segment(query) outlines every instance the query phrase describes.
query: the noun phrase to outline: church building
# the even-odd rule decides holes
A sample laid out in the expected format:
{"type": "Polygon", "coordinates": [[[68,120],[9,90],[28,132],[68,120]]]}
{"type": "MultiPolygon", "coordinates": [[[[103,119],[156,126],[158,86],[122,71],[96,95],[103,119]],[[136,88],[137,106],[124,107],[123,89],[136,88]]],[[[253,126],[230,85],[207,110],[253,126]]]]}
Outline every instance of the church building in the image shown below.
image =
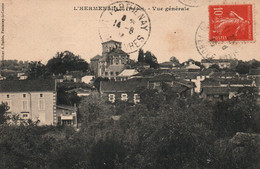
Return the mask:
{"type": "Polygon", "coordinates": [[[121,47],[122,43],[112,40],[105,42],[102,43],[102,56],[98,55],[92,58],[90,63],[90,67],[91,69],[94,73],[95,77],[102,77],[110,79],[115,79],[126,67],[126,66],[129,62],[129,55],[123,51],[121,47]]]}

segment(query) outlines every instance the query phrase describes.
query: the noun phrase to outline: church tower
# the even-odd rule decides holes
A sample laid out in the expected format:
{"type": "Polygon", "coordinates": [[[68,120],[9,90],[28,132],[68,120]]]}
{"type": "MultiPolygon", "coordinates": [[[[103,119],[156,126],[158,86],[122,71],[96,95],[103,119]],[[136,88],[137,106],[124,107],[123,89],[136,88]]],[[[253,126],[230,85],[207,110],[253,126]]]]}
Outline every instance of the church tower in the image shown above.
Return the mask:
{"type": "Polygon", "coordinates": [[[102,55],[105,55],[111,52],[112,50],[117,49],[121,49],[121,45],[122,43],[117,41],[111,40],[110,41],[104,42],[102,44],[102,55]]]}

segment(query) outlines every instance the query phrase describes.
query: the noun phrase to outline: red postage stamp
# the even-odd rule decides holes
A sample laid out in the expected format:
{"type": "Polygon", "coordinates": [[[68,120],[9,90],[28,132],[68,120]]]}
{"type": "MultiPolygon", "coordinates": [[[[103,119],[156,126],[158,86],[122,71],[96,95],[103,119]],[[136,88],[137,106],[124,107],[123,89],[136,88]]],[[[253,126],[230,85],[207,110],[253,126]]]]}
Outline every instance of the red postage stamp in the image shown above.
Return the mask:
{"type": "Polygon", "coordinates": [[[212,41],[253,41],[253,26],[252,5],[250,4],[244,4],[242,5],[210,5],[209,8],[209,40],[212,41]]]}

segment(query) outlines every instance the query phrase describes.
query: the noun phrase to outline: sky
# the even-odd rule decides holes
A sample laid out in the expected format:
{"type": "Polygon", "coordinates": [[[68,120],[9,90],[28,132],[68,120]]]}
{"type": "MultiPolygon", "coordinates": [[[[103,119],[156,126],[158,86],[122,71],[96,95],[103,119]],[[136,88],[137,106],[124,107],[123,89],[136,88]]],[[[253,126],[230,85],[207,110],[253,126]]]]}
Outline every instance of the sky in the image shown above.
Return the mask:
{"type": "MultiPolygon", "coordinates": [[[[4,49],[1,49],[6,60],[11,59],[35,61],[41,61],[45,63],[54,56],[58,52],[68,50],[81,57],[89,62],[90,58],[102,53],[101,42],[99,35],[100,17],[103,11],[74,10],[74,7],[85,6],[106,6],[117,1],[111,0],[98,0],[94,1],[86,0],[1,0],[4,5],[4,11],[2,6],[2,20],[4,17],[4,32],[0,35],[4,36],[4,49]]],[[[197,30],[203,21],[207,27],[209,20],[208,5],[224,4],[228,2],[224,0],[200,0],[204,2],[200,4],[195,0],[187,0],[183,3],[179,2],[184,0],[145,0],[141,1],[133,0],[132,1],[145,9],[151,21],[151,29],[150,36],[143,47],[144,51],[149,50],[156,56],[159,62],[168,61],[173,55],[181,61],[190,59],[199,60],[203,58],[196,48],[196,37],[198,33],[203,33],[206,39],[204,42],[207,43],[208,29],[204,33],[197,30]],[[165,11],[165,8],[174,7],[189,8],[187,11],[165,11]],[[190,1],[198,7],[190,7],[189,1],[190,1]],[[153,7],[161,8],[164,10],[154,10],[153,7]]],[[[253,32],[254,40],[249,42],[240,42],[232,44],[227,44],[227,49],[220,51],[224,44],[215,44],[214,48],[211,44],[207,44],[210,49],[217,53],[220,52],[235,53],[235,58],[245,60],[260,59],[258,50],[260,46],[259,39],[260,30],[259,26],[260,16],[259,12],[260,8],[260,1],[246,1],[246,3],[253,3],[253,32]]],[[[228,3],[244,4],[245,0],[229,0],[228,3]]],[[[129,54],[131,59],[137,59],[137,52],[129,54]]]]}

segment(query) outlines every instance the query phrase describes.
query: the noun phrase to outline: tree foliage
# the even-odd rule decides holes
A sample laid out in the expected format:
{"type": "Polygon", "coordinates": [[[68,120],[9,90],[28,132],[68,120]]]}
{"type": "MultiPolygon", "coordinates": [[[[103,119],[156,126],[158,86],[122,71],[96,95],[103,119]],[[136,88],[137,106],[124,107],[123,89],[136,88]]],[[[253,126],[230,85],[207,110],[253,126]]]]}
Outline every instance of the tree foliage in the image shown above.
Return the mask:
{"type": "Polygon", "coordinates": [[[120,102],[113,104],[107,102],[105,98],[100,97],[98,93],[91,95],[81,100],[79,108],[79,112],[81,116],[81,127],[79,131],[66,127],[41,127],[32,124],[17,126],[0,125],[0,163],[2,168],[67,168],[75,169],[80,168],[101,168],[105,169],[116,168],[135,168],[150,169],[167,168],[190,169],[198,168],[203,169],[217,169],[221,168],[230,169],[255,169],[259,168],[259,142],[260,138],[259,117],[259,108],[255,91],[251,88],[245,88],[238,93],[236,97],[228,101],[216,103],[206,101],[196,97],[190,97],[174,99],[169,100],[165,99],[166,93],[153,90],[143,91],[141,97],[147,100],[135,105],[124,102],[120,102]],[[120,116],[120,119],[113,119],[112,116],[120,116]]]}
{"type": "Polygon", "coordinates": [[[42,61],[33,61],[29,63],[28,69],[27,74],[28,72],[28,79],[32,79],[45,78],[48,76],[46,71],[46,67],[45,65],[40,62],[42,61]]]}
{"type": "Polygon", "coordinates": [[[138,62],[143,63],[145,61],[144,54],[143,50],[141,49],[139,49],[138,56],[138,62]]]}
{"type": "Polygon", "coordinates": [[[3,103],[1,104],[0,105],[0,124],[4,124],[7,120],[8,119],[6,113],[8,109],[8,107],[3,103]]]}
{"type": "Polygon", "coordinates": [[[78,55],[74,55],[72,52],[68,51],[63,51],[65,52],[58,52],[56,55],[56,56],[49,60],[46,66],[49,73],[56,74],[64,74],[68,71],[81,71],[86,72],[88,69],[88,63],[78,55]]]}
{"type": "Polygon", "coordinates": [[[150,65],[151,68],[158,68],[159,65],[157,59],[154,54],[149,51],[146,51],[145,54],[145,62],[150,65]]]}
{"type": "Polygon", "coordinates": [[[208,68],[212,68],[215,69],[220,70],[220,69],[219,65],[215,64],[212,65],[208,68]]]}
{"type": "Polygon", "coordinates": [[[174,56],[173,55],[170,59],[170,63],[171,62],[178,65],[179,64],[180,64],[179,60],[174,56]]]}

